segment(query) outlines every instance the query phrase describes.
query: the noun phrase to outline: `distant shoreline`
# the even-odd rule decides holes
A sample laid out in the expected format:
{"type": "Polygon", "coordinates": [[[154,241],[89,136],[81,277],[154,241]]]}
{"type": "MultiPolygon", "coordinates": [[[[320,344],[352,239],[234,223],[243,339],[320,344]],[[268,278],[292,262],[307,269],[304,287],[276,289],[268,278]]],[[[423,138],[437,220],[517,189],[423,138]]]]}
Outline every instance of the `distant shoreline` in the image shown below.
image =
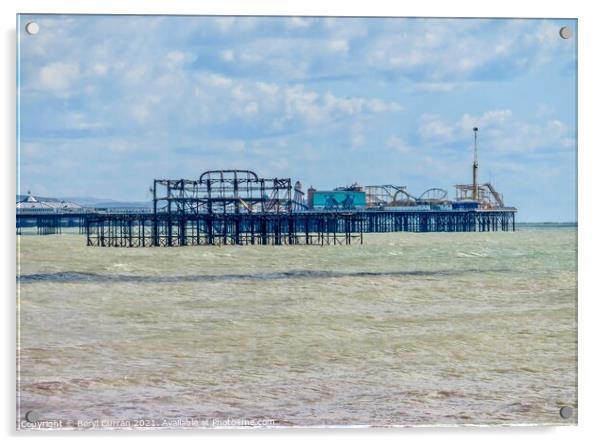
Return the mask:
{"type": "Polygon", "coordinates": [[[578,226],[578,222],[516,222],[516,226],[545,226],[552,227],[556,226],[571,227],[576,227],[578,226]]]}

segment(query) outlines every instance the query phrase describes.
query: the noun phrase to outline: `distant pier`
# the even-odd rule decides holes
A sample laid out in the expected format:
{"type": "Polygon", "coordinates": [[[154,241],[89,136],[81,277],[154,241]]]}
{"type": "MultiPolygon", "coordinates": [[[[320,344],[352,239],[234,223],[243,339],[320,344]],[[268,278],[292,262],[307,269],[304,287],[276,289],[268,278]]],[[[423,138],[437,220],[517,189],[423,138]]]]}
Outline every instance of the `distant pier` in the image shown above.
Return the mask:
{"type": "Polygon", "coordinates": [[[60,233],[63,226],[77,226],[85,236],[87,246],[122,247],[159,247],[205,245],[347,245],[364,242],[364,233],[405,232],[478,232],[515,231],[515,208],[504,205],[502,196],[489,183],[480,185],[457,185],[457,200],[448,200],[446,190],[435,188],[429,189],[417,197],[408,192],[404,186],[384,185],[361,186],[357,184],[321,191],[310,187],[306,196],[299,181],[292,187],[291,178],[261,178],[250,170],[212,170],[203,173],[197,180],[177,179],[155,179],[151,190],[153,194],[152,209],[99,209],[79,207],[47,206],[31,197],[17,203],[17,234],[25,227],[37,226],[38,235],[60,233]]]}

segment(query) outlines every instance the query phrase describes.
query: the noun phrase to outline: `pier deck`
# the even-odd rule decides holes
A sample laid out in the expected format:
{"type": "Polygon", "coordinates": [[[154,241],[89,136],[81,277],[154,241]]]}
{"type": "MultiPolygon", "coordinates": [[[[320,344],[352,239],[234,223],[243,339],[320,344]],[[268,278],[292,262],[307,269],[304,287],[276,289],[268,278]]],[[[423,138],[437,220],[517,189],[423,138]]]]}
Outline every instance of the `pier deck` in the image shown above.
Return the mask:
{"type": "Polygon", "coordinates": [[[135,247],[234,244],[239,245],[290,245],[299,244],[318,245],[363,243],[363,233],[402,232],[470,232],[515,231],[515,209],[497,209],[492,210],[458,211],[374,211],[332,212],[254,213],[228,214],[143,214],[139,213],[125,214],[101,214],[87,215],[85,221],[85,231],[88,246],[135,247]]]}

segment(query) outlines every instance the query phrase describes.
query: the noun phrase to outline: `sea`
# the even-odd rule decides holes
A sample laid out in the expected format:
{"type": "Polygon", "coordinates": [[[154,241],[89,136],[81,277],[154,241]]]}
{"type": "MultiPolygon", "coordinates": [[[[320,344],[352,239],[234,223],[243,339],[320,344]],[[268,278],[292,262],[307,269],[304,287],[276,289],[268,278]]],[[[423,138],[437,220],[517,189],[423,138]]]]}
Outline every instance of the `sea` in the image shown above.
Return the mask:
{"type": "Polygon", "coordinates": [[[208,246],[136,248],[86,247],[85,237],[75,232],[44,236],[24,235],[17,238],[17,428],[24,429],[264,428],[269,427],[456,425],[559,425],[577,423],[577,229],[576,225],[522,224],[513,232],[467,233],[399,233],[365,234],[363,244],[344,246],[208,246]],[[568,407],[569,417],[559,415],[562,407],[568,407]]]}

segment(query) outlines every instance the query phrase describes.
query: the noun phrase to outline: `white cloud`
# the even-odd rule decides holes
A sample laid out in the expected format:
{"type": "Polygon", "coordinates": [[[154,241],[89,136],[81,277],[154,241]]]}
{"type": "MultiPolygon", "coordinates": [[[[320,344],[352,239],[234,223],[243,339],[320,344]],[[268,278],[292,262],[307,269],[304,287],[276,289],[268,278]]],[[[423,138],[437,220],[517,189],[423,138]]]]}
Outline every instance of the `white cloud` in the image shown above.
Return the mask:
{"type": "Polygon", "coordinates": [[[131,85],[140,85],[140,84],[147,73],[148,69],[147,65],[145,64],[132,65],[128,64],[123,64],[120,66],[123,76],[124,80],[131,85]]]}
{"type": "Polygon", "coordinates": [[[77,112],[72,112],[65,115],[62,120],[65,128],[81,130],[85,130],[98,129],[103,127],[102,123],[90,121],[83,113],[77,112]]]}
{"type": "Polygon", "coordinates": [[[182,51],[169,51],[165,58],[165,62],[167,67],[173,70],[181,68],[184,63],[188,62],[194,58],[192,54],[182,51]]]}
{"type": "Polygon", "coordinates": [[[455,136],[455,130],[454,125],[451,125],[441,119],[436,115],[430,115],[426,114],[420,117],[419,133],[422,138],[428,140],[435,140],[439,142],[447,142],[453,140],[455,136]]]}
{"type": "Polygon", "coordinates": [[[241,153],[247,151],[247,143],[245,140],[237,139],[227,139],[225,140],[213,140],[208,142],[208,146],[219,149],[221,151],[226,151],[232,153],[241,153]]]}
{"type": "Polygon", "coordinates": [[[488,150],[492,150],[502,153],[528,153],[556,151],[576,148],[575,141],[567,124],[558,119],[539,120],[535,122],[528,121],[518,118],[509,109],[501,109],[488,111],[478,116],[467,114],[462,115],[457,121],[451,122],[436,115],[423,115],[420,119],[419,134],[424,144],[437,145],[449,145],[456,144],[460,141],[466,141],[468,147],[472,138],[472,128],[479,127],[479,138],[488,150]]]}
{"type": "Polygon", "coordinates": [[[549,62],[560,55],[564,58],[575,56],[574,47],[561,40],[558,35],[558,25],[550,21],[504,20],[493,22],[486,20],[467,20],[408,19],[389,22],[388,28],[377,34],[367,43],[366,62],[373,69],[393,70],[397,75],[408,76],[413,82],[423,84],[421,88],[426,88],[494,77],[506,77],[525,73],[534,68],[549,62]]]}
{"type": "Polygon", "coordinates": [[[229,62],[235,61],[234,60],[234,51],[231,49],[226,49],[228,50],[224,50],[221,52],[221,56],[222,60],[229,62]]]}
{"type": "Polygon", "coordinates": [[[234,140],[236,141],[232,141],[230,149],[235,152],[242,152],[246,150],[246,142],[243,140],[234,140]]]}
{"type": "Polygon", "coordinates": [[[67,90],[71,87],[72,83],[76,80],[79,74],[79,66],[74,63],[70,63],[56,62],[42,67],[39,73],[39,81],[41,86],[47,89],[58,91],[67,90]]]}
{"type": "Polygon", "coordinates": [[[335,40],[330,40],[328,43],[328,47],[331,51],[336,52],[347,53],[349,49],[349,45],[347,41],[348,40],[340,39],[333,39],[335,40]]]}
{"type": "Polygon", "coordinates": [[[271,159],[268,163],[268,167],[269,171],[273,171],[274,173],[282,175],[282,176],[287,174],[289,166],[289,163],[287,159],[283,157],[277,157],[271,159]]]}
{"type": "Polygon", "coordinates": [[[253,98],[252,94],[246,91],[246,89],[241,83],[237,83],[231,90],[232,97],[233,97],[239,102],[246,102],[252,100],[253,98]]]}
{"type": "Polygon", "coordinates": [[[50,155],[49,151],[45,145],[41,143],[37,142],[25,142],[20,145],[20,155],[23,159],[30,160],[39,159],[43,159],[45,156],[50,155]]]}
{"type": "Polygon", "coordinates": [[[488,111],[479,116],[472,116],[468,114],[464,114],[460,120],[456,125],[457,129],[463,132],[470,132],[475,127],[482,129],[484,129],[500,127],[507,123],[512,117],[512,111],[507,109],[503,109],[499,110],[494,110],[488,111]]]}
{"type": "Polygon", "coordinates": [[[275,97],[278,93],[279,91],[279,87],[275,84],[266,83],[262,82],[257,82],[257,86],[261,94],[271,97],[275,97]]]}
{"type": "Polygon", "coordinates": [[[184,61],[186,57],[185,53],[181,51],[170,51],[167,55],[167,60],[173,63],[178,64],[184,61]]]}
{"type": "Polygon", "coordinates": [[[351,126],[351,145],[352,149],[356,149],[363,146],[365,143],[365,138],[363,125],[357,123],[351,126]]]}
{"type": "Polygon", "coordinates": [[[132,142],[122,139],[115,139],[110,141],[106,145],[108,150],[113,154],[122,155],[126,153],[132,149],[132,142]]]}
{"type": "MultiPolygon", "coordinates": [[[[192,122],[201,121],[203,125],[231,122],[241,118],[247,120],[252,119],[256,125],[265,125],[266,121],[271,129],[282,130],[288,127],[327,125],[336,119],[354,116],[374,114],[395,113],[402,111],[403,107],[395,101],[385,101],[377,98],[351,97],[338,96],[330,92],[321,93],[302,84],[290,85],[228,77],[215,73],[206,72],[197,76],[197,81],[191,92],[196,99],[195,105],[178,111],[180,121],[188,119],[192,122]],[[219,113],[210,111],[219,108],[219,113]]],[[[167,102],[175,101],[176,95],[163,93],[167,102]]],[[[135,114],[139,120],[144,118],[145,114],[139,112],[135,114]]],[[[184,83],[180,81],[174,81],[172,87],[184,83]]],[[[185,90],[179,94],[188,95],[185,90]]],[[[146,87],[151,88],[152,84],[146,87]]]]}
{"type": "Polygon", "coordinates": [[[407,154],[411,152],[412,148],[403,140],[399,137],[395,135],[391,135],[387,140],[386,147],[396,152],[403,154],[407,154]]]}
{"type": "Polygon", "coordinates": [[[286,20],[288,21],[286,22],[288,27],[294,29],[302,28],[306,28],[310,26],[310,21],[307,19],[299,17],[292,17],[286,20]]]}
{"type": "Polygon", "coordinates": [[[411,91],[418,92],[436,92],[434,93],[448,92],[452,91],[458,88],[459,84],[454,82],[416,82],[412,84],[411,91]]]}
{"type": "Polygon", "coordinates": [[[228,87],[232,84],[232,80],[228,77],[213,73],[201,76],[201,83],[203,83],[213,87],[228,87]]]}
{"type": "Polygon", "coordinates": [[[319,106],[318,101],[319,96],[316,92],[310,91],[306,91],[303,86],[299,85],[284,90],[284,108],[285,114],[288,119],[292,119],[296,116],[300,116],[307,122],[311,124],[319,124],[325,117],[325,109],[319,106]]]}
{"type": "Polygon", "coordinates": [[[505,124],[512,116],[512,112],[506,109],[488,111],[479,116],[473,116],[465,113],[458,121],[450,123],[436,115],[425,114],[420,117],[419,133],[422,138],[431,142],[440,143],[444,143],[457,141],[464,134],[470,134],[472,128],[477,127],[484,129],[499,128],[505,124]]]}
{"type": "Polygon", "coordinates": [[[213,18],[213,20],[218,29],[222,32],[227,32],[232,28],[236,21],[236,17],[221,16],[223,17],[217,17],[213,18]]]}
{"type": "Polygon", "coordinates": [[[150,112],[149,107],[144,104],[137,104],[133,106],[132,105],[131,111],[134,118],[140,123],[145,123],[148,118],[150,114],[150,112]]]}
{"type": "Polygon", "coordinates": [[[258,113],[259,109],[259,108],[256,102],[249,102],[244,108],[244,113],[250,115],[254,115],[258,113]]]}
{"type": "Polygon", "coordinates": [[[108,71],[108,69],[107,65],[98,63],[100,64],[95,64],[92,69],[95,74],[99,76],[104,76],[108,71]]]}
{"type": "Polygon", "coordinates": [[[339,111],[345,114],[351,115],[359,113],[362,109],[365,103],[363,99],[351,97],[352,98],[340,98],[333,95],[333,94],[329,92],[324,95],[324,100],[326,108],[330,110],[334,110],[339,111]]]}
{"type": "Polygon", "coordinates": [[[285,111],[287,118],[292,118],[298,116],[302,118],[309,124],[323,124],[337,116],[350,116],[368,113],[379,113],[398,112],[403,109],[401,105],[395,102],[384,102],[377,99],[368,99],[357,97],[339,97],[329,92],[322,95],[314,91],[307,90],[301,85],[292,86],[283,89],[285,111]]]}
{"type": "Polygon", "coordinates": [[[390,101],[390,102],[381,101],[380,99],[371,99],[366,102],[367,109],[374,113],[397,112],[401,112],[405,109],[399,103],[390,101]]]}

